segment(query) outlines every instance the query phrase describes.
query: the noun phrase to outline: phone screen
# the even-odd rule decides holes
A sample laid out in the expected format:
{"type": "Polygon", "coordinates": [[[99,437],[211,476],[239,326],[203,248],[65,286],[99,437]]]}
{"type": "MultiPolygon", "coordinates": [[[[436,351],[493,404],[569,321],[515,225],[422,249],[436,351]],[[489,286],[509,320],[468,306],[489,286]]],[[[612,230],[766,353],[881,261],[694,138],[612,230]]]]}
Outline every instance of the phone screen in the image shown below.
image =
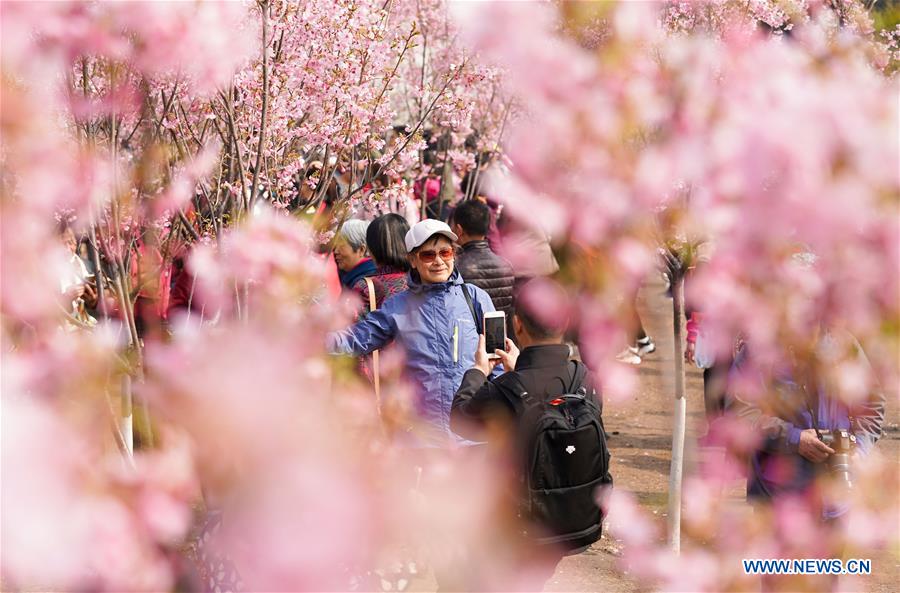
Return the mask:
{"type": "Polygon", "coordinates": [[[485,317],[485,332],[486,350],[489,355],[493,355],[495,350],[505,350],[506,326],[505,321],[505,317],[485,317]]]}

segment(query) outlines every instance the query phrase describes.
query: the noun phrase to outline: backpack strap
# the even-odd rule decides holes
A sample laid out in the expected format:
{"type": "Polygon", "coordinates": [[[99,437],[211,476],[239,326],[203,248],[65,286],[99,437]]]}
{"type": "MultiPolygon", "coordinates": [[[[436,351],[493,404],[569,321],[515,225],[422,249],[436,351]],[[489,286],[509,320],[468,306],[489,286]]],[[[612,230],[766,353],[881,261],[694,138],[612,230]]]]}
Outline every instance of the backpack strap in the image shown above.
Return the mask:
{"type": "Polygon", "coordinates": [[[587,372],[587,366],[576,360],[572,360],[568,362],[574,367],[572,373],[572,380],[568,388],[567,393],[572,394],[577,394],[581,391],[581,395],[585,396],[587,395],[583,385],[587,372]]]}
{"type": "Polygon", "coordinates": [[[462,290],[468,306],[472,315],[476,328],[478,335],[483,334],[483,329],[481,323],[480,324],[473,301],[468,289],[469,285],[463,282],[462,286],[462,290]]]}
{"type": "Polygon", "coordinates": [[[521,414],[526,409],[537,403],[537,400],[530,394],[520,376],[516,371],[508,371],[492,381],[495,387],[501,391],[513,407],[517,414],[521,414]]]}
{"type": "MultiPolygon", "coordinates": [[[[381,408],[380,393],[379,355],[379,350],[375,350],[372,354],[373,366],[373,375],[376,403],[376,409],[380,412],[381,408]]],[[[371,312],[377,310],[377,304],[374,283],[371,277],[364,278],[369,294],[369,308],[371,312]]]]}
{"type": "MultiPolygon", "coordinates": [[[[522,406],[526,408],[540,402],[526,388],[518,372],[508,371],[491,382],[510,400],[518,412],[522,406]]],[[[573,360],[568,362],[572,370],[570,375],[572,379],[567,389],[564,382],[563,387],[566,394],[579,395],[586,398],[587,395],[583,385],[587,372],[587,366],[580,362],[573,360]]]]}

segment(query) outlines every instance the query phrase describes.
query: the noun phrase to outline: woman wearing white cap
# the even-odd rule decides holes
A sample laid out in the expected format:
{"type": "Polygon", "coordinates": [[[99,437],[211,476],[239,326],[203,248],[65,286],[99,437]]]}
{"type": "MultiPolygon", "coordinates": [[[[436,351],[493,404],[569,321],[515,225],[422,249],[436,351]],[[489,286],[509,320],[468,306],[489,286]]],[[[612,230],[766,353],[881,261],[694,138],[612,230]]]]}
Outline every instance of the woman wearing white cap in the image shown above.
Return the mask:
{"type": "Polygon", "coordinates": [[[406,356],[406,374],[417,390],[417,409],[424,426],[415,443],[421,446],[442,447],[475,444],[458,437],[450,431],[449,424],[452,400],[464,373],[472,365],[479,340],[479,330],[485,313],[495,310],[489,295],[473,285],[467,285],[454,267],[454,242],[457,238],[448,225],[438,220],[426,219],[413,226],[404,237],[411,265],[408,291],[397,294],[385,300],[382,306],[348,329],[329,335],[328,345],[332,352],[358,356],[367,355],[393,341],[397,342],[404,348],[406,356]]]}

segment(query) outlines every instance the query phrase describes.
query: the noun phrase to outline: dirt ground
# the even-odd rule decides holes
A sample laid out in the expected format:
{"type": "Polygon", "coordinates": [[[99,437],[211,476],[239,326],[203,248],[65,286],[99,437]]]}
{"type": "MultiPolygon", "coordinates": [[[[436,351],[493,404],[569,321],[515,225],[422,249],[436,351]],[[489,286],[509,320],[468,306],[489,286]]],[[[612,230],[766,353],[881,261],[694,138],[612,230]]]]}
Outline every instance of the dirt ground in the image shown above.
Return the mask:
{"type": "MultiPolygon", "coordinates": [[[[640,293],[639,308],[645,328],[658,344],[656,352],[647,356],[638,368],[641,387],[630,402],[604,406],[604,420],[611,437],[612,470],[616,488],[634,493],[641,506],[657,515],[664,534],[671,446],[673,404],[673,373],[672,300],[665,295],[665,287],[660,283],[646,286],[640,293]]],[[[604,533],[604,537],[584,553],[563,559],[552,578],[546,584],[545,591],[599,591],[612,593],[646,591],[646,587],[634,582],[617,565],[622,546],[604,533]]],[[[707,432],[702,396],[702,374],[695,368],[689,366],[687,380],[687,427],[685,459],[685,474],[689,474],[698,460],[697,438],[707,432]]],[[[854,586],[854,590],[886,593],[900,590],[900,554],[896,551],[872,552],[872,576],[854,586]]],[[[900,467],[900,434],[897,390],[889,390],[885,435],[877,446],[900,467]]],[[[737,482],[727,491],[736,504],[745,504],[743,482],[737,482]]],[[[436,584],[430,576],[411,584],[414,590],[435,590],[436,584]]],[[[886,485],[900,494],[900,483],[886,485]]]]}

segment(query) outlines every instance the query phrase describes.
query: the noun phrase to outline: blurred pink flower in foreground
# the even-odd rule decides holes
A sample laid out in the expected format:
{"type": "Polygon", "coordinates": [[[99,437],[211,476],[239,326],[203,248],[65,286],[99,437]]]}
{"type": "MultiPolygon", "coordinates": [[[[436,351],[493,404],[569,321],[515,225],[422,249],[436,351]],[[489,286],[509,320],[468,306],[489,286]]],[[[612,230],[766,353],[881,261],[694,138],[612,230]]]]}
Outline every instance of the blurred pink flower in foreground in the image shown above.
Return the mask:
{"type": "MultiPolygon", "coordinates": [[[[83,381],[102,366],[97,365],[62,393],[43,377],[68,374],[70,361],[61,356],[54,368],[51,356],[41,356],[41,374],[30,373],[27,356],[7,352],[3,357],[3,535],[3,579],[9,585],[68,590],[89,588],[99,590],[166,590],[173,586],[175,575],[170,556],[186,534],[190,521],[189,503],[198,493],[190,452],[183,441],[173,437],[160,450],[136,456],[134,468],[125,464],[110,439],[98,438],[110,425],[102,396],[90,390],[100,381],[83,381]]],[[[58,341],[74,339],[72,334],[60,334],[58,341]]],[[[74,364],[89,363],[83,357],[74,364]]]]}
{"type": "Polygon", "coordinates": [[[243,64],[256,49],[257,29],[249,19],[247,6],[240,2],[172,2],[88,3],[75,0],[49,4],[11,3],[5,7],[2,32],[12,40],[3,46],[11,52],[5,59],[18,68],[54,55],[61,60],[73,60],[83,56],[104,57],[116,62],[125,63],[151,78],[162,75],[174,75],[186,81],[197,90],[207,92],[227,82],[236,69],[243,64]],[[33,52],[35,30],[41,51],[38,55],[33,52]]]}
{"type": "MultiPolygon", "coordinates": [[[[512,125],[509,154],[515,165],[508,180],[497,186],[513,215],[535,223],[534,212],[554,213],[537,217],[568,256],[573,243],[586,246],[586,255],[567,260],[574,286],[595,296],[594,304],[622,325],[621,298],[653,271],[652,242],[704,241],[716,246],[713,256],[695,272],[688,296],[704,313],[708,334],[721,354],[730,352],[735,335],[744,335],[762,362],[771,363],[787,344],[797,348],[818,324],[846,329],[864,343],[873,343],[870,354],[885,379],[896,377],[897,331],[886,331],[881,320],[898,318],[900,224],[895,217],[900,180],[895,164],[900,157],[894,129],[899,125],[893,86],[867,62],[866,41],[849,33],[822,43],[823,25],[815,20],[794,28],[792,43],[744,27],[723,28],[720,35],[670,35],[649,25],[655,10],[649,3],[620,3],[602,11],[611,24],[610,33],[596,50],[588,51],[558,32],[557,19],[591,7],[498,3],[472,8],[464,30],[484,54],[510,70],[507,82],[523,100],[527,115],[512,125]],[[800,250],[814,254],[815,266],[802,269],[790,259],[800,250]]],[[[587,349],[611,357],[622,348],[621,336],[615,331],[593,331],[581,321],[587,349]]],[[[852,368],[842,367],[844,379],[852,388],[852,368]]]]}
{"type": "MultiPolygon", "coordinates": [[[[546,223],[562,256],[563,278],[582,296],[578,327],[583,356],[621,398],[632,385],[605,364],[626,344],[624,302],[643,278],[654,278],[650,248],[663,245],[687,249],[706,242],[716,248],[708,261],[698,262],[687,291],[692,306],[704,314],[704,330],[720,355],[730,355],[739,335],[751,346],[757,368],[736,378],[764,406],[773,370],[789,348],[799,360],[822,359],[810,337],[821,327],[847,332],[863,343],[884,384],[896,385],[897,330],[900,284],[900,234],[896,88],[875,66],[858,2],[840,6],[841,18],[826,3],[708,2],[669,4],[661,15],[652,3],[521,4],[499,3],[464,7],[464,31],[484,54],[510,72],[506,82],[522,100],[524,116],[513,124],[508,145],[512,177],[501,184],[508,211],[528,221],[546,223]],[[605,33],[588,49],[566,33],[587,24],[597,16],[605,33]],[[791,38],[766,34],[755,25],[760,18],[771,27],[791,31],[791,38]]],[[[749,514],[720,503],[726,486],[740,476],[741,455],[756,446],[755,437],[726,423],[716,427],[711,442],[726,445],[724,455],[687,482],[684,490],[698,498],[686,506],[681,560],[662,551],[634,504],[614,497],[610,517],[613,533],[626,542],[625,562],[640,579],[670,590],[731,590],[755,586],[735,568],[751,549],[762,558],[834,552],[844,536],[815,520],[809,499],[749,514]]],[[[849,357],[853,340],[842,340],[824,365],[844,401],[856,401],[874,384],[849,357]]],[[[854,506],[863,523],[871,509],[896,507],[877,497],[856,497],[854,506]]],[[[881,526],[870,541],[896,541],[896,530],[881,526]]],[[[814,579],[794,587],[815,587],[814,579]]]]}
{"type": "MultiPolygon", "coordinates": [[[[382,563],[403,560],[384,551],[406,548],[422,553],[438,564],[453,562],[460,544],[476,545],[486,536],[497,537],[489,527],[499,484],[493,469],[472,457],[402,449],[385,438],[370,386],[339,367],[346,362],[324,353],[325,334],[337,324],[349,322],[351,311],[344,311],[322,291],[322,267],[310,253],[309,228],[290,217],[273,212],[253,217],[223,240],[221,251],[199,251],[193,264],[200,283],[212,298],[224,298],[237,277],[250,279],[249,320],[225,315],[218,323],[179,328],[170,342],[148,345],[148,381],[144,392],[163,419],[183,427],[193,443],[207,507],[222,511],[223,527],[211,544],[233,561],[249,589],[294,589],[348,588],[350,579],[382,563]],[[464,493],[451,485],[461,483],[474,485],[464,493]]],[[[515,566],[508,562],[478,578],[501,583],[515,575],[515,566]]]]}
{"type": "MultiPolygon", "coordinates": [[[[233,227],[198,242],[188,266],[198,277],[199,292],[219,314],[214,323],[172,325],[173,336],[146,337],[146,367],[124,344],[121,325],[105,323],[94,333],[60,333],[58,273],[65,257],[55,234],[54,215],[74,216],[79,229],[100,217],[100,229],[121,224],[106,255],[145,257],[131,246],[149,228],[141,192],[162,190],[159,211],[186,206],[216,152],[173,156],[179,146],[142,143],[141,108],[160,109],[166,97],[180,108],[159,120],[160,133],[184,140],[186,125],[235,126],[235,152],[250,156],[258,140],[262,93],[257,42],[259,13],[245,3],[72,3],[6,3],[2,21],[4,173],[2,188],[3,583],[21,589],[166,590],[182,575],[173,559],[189,528],[191,505],[200,502],[223,512],[224,527],[211,544],[234,560],[251,589],[343,588],[357,572],[398,559],[405,548],[426,549],[434,564],[478,585],[518,586],[529,581],[497,499],[504,478],[498,468],[461,456],[406,451],[389,442],[369,385],[323,351],[324,333],[349,322],[353,312],[331,300],[322,288],[328,263],[314,254],[310,228],[269,211],[228,220],[233,227]],[[112,438],[121,380],[127,373],[150,402],[162,443],[127,465],[112,438]],[[116,122],[117,149],[80,140],[84,125],[107,130],[116,122]],[[491,560],[460,569],[454,558],[464,546],[491,560]],[[81,66],[89,66],[87,98],[71,80],[81,66]],[[112,199],[122,215],[103,218],[112,199]],[[118,133],[134,128],[130,143],[118,133]]],[[[692,295],[706,315],[709,334],[724,354],[738,333],[748,338],[761,362],[772,362],[786,346],[810,355],[807,336],[820,323],[845,329],[861,340],[885,377],[895,377],[898,305],[896,92],[871,62],[870,47],[856,35],[867,29],[855,8],[844,31],[814,2],[808,19],[772,2],[752,2],[752,17],[792,32],[791,40],[762,36],[744,21],[700,23],[686,7],[657,29],[653,3],[596,4],[606,12],[589,50],[566,37],[558,21],[589,4],[480,6],[471,34],[483,53],[505,67],[475,65],[469,49],[456,44],[440,2],[400,2],[390,19],[382,3],[324,2],[276,6],[270,31],[284,60],[271,70],[270,127],[263,160],[290,155],[267,189],[289,192],[303,154],[330,145],[335,155],[358,149],[387,164],[380,135],[401,109],[415,111],[436,98],[432,121],[446,123],[458,142],[478,119],[492,132],[478,140],[479,148],[494,149],[508,96],[516,93],[523,114],[506,135],[514,172],[499,188],[514,215],[542,224],[559,252],[586,360],[604,381],[604,394],[613,400],[634,396],[635,374],[612,360],[625,341],[625,300],[651,272],[657,243],[713,242],[717,251],[695,275],[692,295]],[[428,39],[433,61],[400,63],[401,81],[387,78],[414,22],[433,35],[428,39]],[[495,84],[502,71],[510,88],[495,84]]],[[[754,447],[753,437],[724,423],[716,429],[729,450],[686,483],[685,544],[681,560],[660,548],[660,527],[621,491],[610,495],[611,530],[627,544],[624,560],[634,576],[666,590],[752,589],[757,583],[738,573],[740,556],[783,557],[896,545],[896,474],[877,456],[862,462],[847,524],[825,529],[796,498],[765,510],[724,504],[722,491],[739,473],[737,455],[754,447]]],[[[872,380],[840,352],[827,358],[833,378],[849,402],[871,387],[872,380]]],[[[416,164],[417,138],[386,172],[395,175],[416,164]]],[[[223,194],[242,198],[249,175],[230,171],[223,194]]],[[[755,396],[765,398],[767,381],[756,381],[755,396]]],[[[549,308],[557,299],[544,293],[536,301],[549,308]]],[[[471,164],[453,148],[450,159],[471,164]]]]}

